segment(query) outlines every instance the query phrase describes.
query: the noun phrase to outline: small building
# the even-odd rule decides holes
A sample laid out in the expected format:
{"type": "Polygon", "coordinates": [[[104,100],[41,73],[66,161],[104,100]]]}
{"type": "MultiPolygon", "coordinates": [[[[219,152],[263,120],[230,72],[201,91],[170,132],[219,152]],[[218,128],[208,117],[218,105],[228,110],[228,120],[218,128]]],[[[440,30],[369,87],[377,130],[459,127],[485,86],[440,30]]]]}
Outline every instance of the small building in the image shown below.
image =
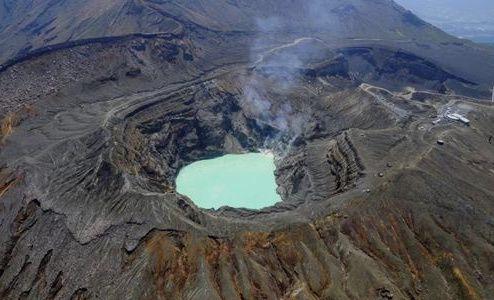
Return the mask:
{"type": "Polygon", "coordinates": [[[454,121],[458,121],[464,123],[466,125],[470,125],[470,120],[463,116],[463,115],[456,113],[451,113],[446,115],[447,118],[454,121]]]}

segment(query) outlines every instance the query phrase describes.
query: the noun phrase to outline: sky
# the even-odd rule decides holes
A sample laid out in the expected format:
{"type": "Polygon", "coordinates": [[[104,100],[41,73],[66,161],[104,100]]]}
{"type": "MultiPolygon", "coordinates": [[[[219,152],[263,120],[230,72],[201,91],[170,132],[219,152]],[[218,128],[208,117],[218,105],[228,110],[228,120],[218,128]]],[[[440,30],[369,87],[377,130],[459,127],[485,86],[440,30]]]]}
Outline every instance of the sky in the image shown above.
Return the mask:
{"type": "Polygon", "coordinates": [[[423,19],[451,34],[455,35],[459,37],[468,38],[476,41],[494,43],[494,0],[394,0],[399,4],[412,11],[423,19]]]}
{"type": "Polygon", "coordinates": [[[419,15],[430,20],[438,21],[473,22],[494,22],[494,0],[394,0],[403,6],[410,9],[419,15]]]}

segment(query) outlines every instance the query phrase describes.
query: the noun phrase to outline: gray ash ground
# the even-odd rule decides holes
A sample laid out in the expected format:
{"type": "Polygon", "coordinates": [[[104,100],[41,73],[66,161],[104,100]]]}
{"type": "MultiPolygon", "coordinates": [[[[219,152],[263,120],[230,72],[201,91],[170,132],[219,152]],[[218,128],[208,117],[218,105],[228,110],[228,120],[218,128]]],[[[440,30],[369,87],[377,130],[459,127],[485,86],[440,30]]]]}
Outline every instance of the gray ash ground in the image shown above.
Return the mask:
{"type": "MultiPolygon", "coordinates": [[[[351,0],[347,6],[331,7],[331,15],[338,16],[338,24],[368,25],[363,33],[374,38],[361,39],[337,26],[340,36],[317,30],[294,15],[294,27],[277,29],[273,22],[256,32],[251,17],[221,18],[210,12],[201,18],[173,4],[143,1],[143,10],[124,6],[138,16],[149,9],[169,21],[159,24],[158,31],[65,43],[12,60],[0,72],[2,132],[0,184],[0,299],[333,299],[487,299],[493,292],[494,145],[490,142],[494,128],[494,106],[488,99],[493,67],[486,58],[494,57],[490,49],[457,41],[384,0],[364,5],[351,0]],[[261,148],[272,149],[278,156],[276,175],[282,202],[259,211],[230,208],[203,210],[175,191],[175,178],[180,167],[197,160],[261,148]],[[400,29],[406,38],[397,40],[394,31],[383,31],[368,19],[372,6],[381,6],[386,26],[400,29]],[[435,122],[446,111],[455,111],[471,119],[470,126],[444,119],[435,122]],[[471,58],[465,63],[456,59],[466,52],[471,58]],[[477,74],[469,69],[478,65],[477,74]]],[[[237,5],[221,3],[233,14],[256,9],[241,1],[237,5]]],[[[137,25],[119,15],[114,24],[137,25]]],[[[189,11],[197,10],[194,3],[187,3],[189,11]]],[[[261,0],[260,8],[272,8],[261,0]]]]}

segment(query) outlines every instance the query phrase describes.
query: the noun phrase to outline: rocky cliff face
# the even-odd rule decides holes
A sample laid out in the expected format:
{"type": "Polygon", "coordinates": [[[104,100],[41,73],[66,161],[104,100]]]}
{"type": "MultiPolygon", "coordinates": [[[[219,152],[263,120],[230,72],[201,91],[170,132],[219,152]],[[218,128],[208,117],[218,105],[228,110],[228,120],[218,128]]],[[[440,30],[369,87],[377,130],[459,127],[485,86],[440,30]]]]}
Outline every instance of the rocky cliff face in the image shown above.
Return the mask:
{"type": "Polygon", "coordinates": [[[494,76],[491,50],[449,37],[389,1],[256,1],[2,1],[0,35],[5,49],[0,77],[1,128],[0,215],[0,299],[431,299],[488,299],[493,294],[494,214],[494,106],[488,100],[488,85],[494,76]],[[198,209],[191,200],[175,192],[175,176],[181,167],[195,160],[269,147],[278,155],[276,177],[283,203],[258,211],[225,207],[215,211],[198,209]],[[446,118],[451,111],[465,115],[472,121],[469,127],[446,118]]]}

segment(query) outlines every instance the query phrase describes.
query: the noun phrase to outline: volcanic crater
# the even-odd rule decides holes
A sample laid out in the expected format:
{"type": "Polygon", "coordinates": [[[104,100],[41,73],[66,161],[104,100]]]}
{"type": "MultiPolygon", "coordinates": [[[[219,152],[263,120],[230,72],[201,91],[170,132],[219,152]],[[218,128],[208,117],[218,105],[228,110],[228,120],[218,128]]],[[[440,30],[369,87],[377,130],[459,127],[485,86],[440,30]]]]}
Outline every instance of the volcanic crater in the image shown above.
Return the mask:
{"type": "MultiPolygon", "coordinates": [[[[494,150],[491,142],[494,107],[488,99],[493,67],[491,50],[446,35],[389,1],[340,1],[321,1],[325,18],[308,18],[308,1],[293,1],[289,12],[285,1],[134,1],[117,9],[113,0],[104,2],[106,9],[121,12],[114,19],[100,13],[99,6],[87,0],[98,22],[87,22],[74,15],[73,35],[83,37],[35,49],[21,41],[8,50],[20,55],[5,61],[0,69],[1,114],[0,227],[0,299],[54,299],[376,299],[478,299],[493,294],[494,150]],[[276,154],[276,179],[282,202],[258,211],[226,207],[215,210],[199,209],[191,200],[175,192],[175,179],[181,167],[193,162],[230,153],[251,152],[268,148],[276,154]],[[80,29],[109,21],[122,30],[95,37],[98,28],[80,29]],[[290,18],[289,28],[272,27],[270,14],[279,15],[290,18]],[[469,126],[446,118],[449,111],[470,118],[469,126]]],[[[56,20],[51,30],[37,32],[41,36],[64,31],[56,20]]],[[[79,7],[82,1],[66,4],[79,7]]],[[[5,35],[21,25],[11,26],[5,35]]]]}

